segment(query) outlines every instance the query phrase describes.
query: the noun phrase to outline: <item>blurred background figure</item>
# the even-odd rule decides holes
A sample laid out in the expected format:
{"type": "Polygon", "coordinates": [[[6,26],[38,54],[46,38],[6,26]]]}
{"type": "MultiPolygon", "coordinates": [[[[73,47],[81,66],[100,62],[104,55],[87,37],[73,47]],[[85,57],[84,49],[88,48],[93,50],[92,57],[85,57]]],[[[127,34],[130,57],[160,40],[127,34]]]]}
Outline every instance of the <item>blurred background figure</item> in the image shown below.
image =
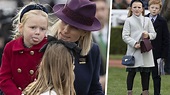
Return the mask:
{"type": "Polygon", "coordinates": [[[112,5],[112,9],[127,9],[128,6],[127,5],[125,1],[126,0],[113,0],[112,3],[113,1],[112,5]]]}
{"type": "MultiPolygon", "coordinates": [[[[112,0],[112,9],[127,9],[129,7],[130,3],[132,0],[112,0]]],[[[147,8],[148,10],[148,4],[149,0],[142,0],[144,4],[146,10],[147,8]]]]}
{"type": "Polygon", "coordinates": [[[12,38],[9,37],[12,36],[13,33],[11,32],[12,28],[12,23],[11,19],[13,18],[18,7],[24,6],[23,5],[23,4],[22,0],[0,0],[0,64],[1,66],[1,61],[3,49],[6,43],[10,41],[12,38]]]}
{"type": "Polygon", "coordinates": [[[148,9],[148,4],[149,0],[142,0],[144,4],[145,9],[148,9]]]}
{"type": "Polygon", "coordinates": [[[132,0],[125,0],[127,7],[128,9],[132,0]]]}
{"type": "MultiPolygon", "coordinates": [[[[50,14],[53,10],[52,11],[52,7],[55,5],[56,1],[57,0],[22,0],[23,4],[25,5],[31,2],[31,1],[35,1],[36,2],[44,5],[47,9],[50,14]]],[[[58,0],[60,1],[62,0],[60,0],[58,0]]],[[[64,1],[66,0],[63,0],[64,1]]]]}
{"type": "MultiPolygon", "coordinates": [[[[165,18],[167,22],[168,26],[169,34],[170,36],[170,0],[162,0],[163,8],[162,6],[161,16],[165,18]]],[[[170,40],[169,38],[169,43],[168,56],[166,60],[165,59],[165,64],[164,69],[166,74],[170,74],[170,40]]]]}
{"type": "Polygon", "coordinates": [[[163,8],[162,6],[161,16],[162,16],[167,20],[168,26],[168,30],[170,30],[170,0],[162,0],[163,8]]]}
{"type": "Polygon", "coordinates": [[[95,17],[98,18],[98,19],[102,25],[102,26],[101,30],[96,32],[92,32],[93,36],[93,41],[97,43],[99,46],[101,54],[102,60],[101,68],[100,73],[100,82],[102,85],[103,91],[105,91],[105,81],[106,65],[107,53],[108,37],[109,29],[108,24],[109,20],[108,22],[109,14],[109,6],[107,0],[90,0],[96,3],[96,8],[97,8],[95,17]]]}

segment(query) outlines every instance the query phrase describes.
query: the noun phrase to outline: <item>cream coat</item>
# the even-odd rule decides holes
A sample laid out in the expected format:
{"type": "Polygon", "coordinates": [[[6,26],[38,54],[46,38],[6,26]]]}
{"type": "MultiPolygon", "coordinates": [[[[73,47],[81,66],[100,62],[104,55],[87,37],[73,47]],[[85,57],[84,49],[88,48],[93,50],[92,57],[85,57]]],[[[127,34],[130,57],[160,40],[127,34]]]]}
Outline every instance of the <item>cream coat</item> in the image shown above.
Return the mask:
{"type": "Polygon", "coordinates": [[[136,52],[134,46],[136,42],[139,42],[139,38],[140,39],[143,32],[143,31],[147,31],[149,33],[149,37],[151,41],[152,40],[156,38],[156,33],[152,24],[151,20],[148,18],[141,15],[138,17],[134,15],[131,15],[133,16],[127,18],[124,24],[122,35],[123,42],[124,41],[127,45],[127,50],[126,55],[133,55],[133,53],[134,53],[135,61],[135,66],[127,66],[131,68],[138,67],[154,67],[154,62],[153,57],[152,50],[146,53],[141,53],[141,50],[140,49],[136,49],[136,52]],[[135,51],[135,54],[134,52],[135,51]]]}

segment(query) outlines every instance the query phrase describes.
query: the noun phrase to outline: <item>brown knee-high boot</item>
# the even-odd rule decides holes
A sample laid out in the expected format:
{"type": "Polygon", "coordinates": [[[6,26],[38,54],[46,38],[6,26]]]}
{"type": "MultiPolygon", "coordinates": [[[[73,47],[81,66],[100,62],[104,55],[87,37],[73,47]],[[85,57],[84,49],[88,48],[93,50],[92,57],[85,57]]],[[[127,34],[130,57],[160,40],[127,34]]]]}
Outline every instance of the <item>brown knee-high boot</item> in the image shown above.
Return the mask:
{"type": "Polygon", "coordinates": [[[132,90],[128,90],[127,95],[133,95],[132,92],[132,90]]]}

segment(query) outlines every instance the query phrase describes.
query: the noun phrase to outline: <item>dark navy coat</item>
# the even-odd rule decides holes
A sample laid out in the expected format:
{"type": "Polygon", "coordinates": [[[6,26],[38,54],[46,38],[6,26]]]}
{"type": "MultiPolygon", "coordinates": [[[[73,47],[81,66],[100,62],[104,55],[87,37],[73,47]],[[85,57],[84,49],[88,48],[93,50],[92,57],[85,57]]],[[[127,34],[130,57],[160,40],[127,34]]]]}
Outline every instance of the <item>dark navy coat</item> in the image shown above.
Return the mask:
{"type": "Polygon", "coordinates": [[[74,83],[75,85],[76,95],[104,95],[102,91],[102,88],[100,82],[99,84],[100,69],[101,59],[99,49],[100,48],[96,45],[98,44],[93,43],[92,47],[87,56],[78,56],[80,57],[76,58],[75,65],[75,71],[74,69],[75,75],[75,79],[74,83]]]}
{"type": "MultiPolygon", "coordinates": [[[[153,40],[151,42],[153,46],[153,54],[155,59],[161,58],[165,58],[166,59],[168,55],[169,39],[169,33],[166,20],[159,15],[157,15],[157,17],[153,24],[155,31],[157,34],[156,38],[153,40]]],[[[149,17],[150,13],[145,16],[149,17]]]]}

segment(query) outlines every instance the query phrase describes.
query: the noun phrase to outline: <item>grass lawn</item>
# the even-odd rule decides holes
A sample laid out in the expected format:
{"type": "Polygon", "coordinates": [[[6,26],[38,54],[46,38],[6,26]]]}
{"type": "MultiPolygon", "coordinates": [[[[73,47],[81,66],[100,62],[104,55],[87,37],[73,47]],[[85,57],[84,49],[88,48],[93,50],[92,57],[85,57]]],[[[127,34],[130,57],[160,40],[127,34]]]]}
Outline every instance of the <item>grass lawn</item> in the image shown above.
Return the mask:
{"type": "Polygon", "coordinates": [[[109,55],[110,59],[122,59],[123,55],[119,54],[120,55],[117,54],[115,55],[109,55]]]}
{"type": "MultiPolygon", "coordinates": [[[[127,95],[126,86],[126,81],[127,71],[126,73],[125,68],[119,68],[113,67],[109,67],[108,76],[108,81],[107,94],[105,95],[127,95]]],[[[170,75],[164,75],[160,78],[162,78],[161,84],[162,86],[161,91],[161,95],[170,95],[170,75]]],[[[133,91],[133,95],[140,95],[141,91],[142,87],[141,89],[140,75],[138,72],[137,74],[134,81],[133,91]]],[[[150,95],[153,95],[153,87],[152,76],[150,79],[150,87],[149,89],[150,95]]]]}

